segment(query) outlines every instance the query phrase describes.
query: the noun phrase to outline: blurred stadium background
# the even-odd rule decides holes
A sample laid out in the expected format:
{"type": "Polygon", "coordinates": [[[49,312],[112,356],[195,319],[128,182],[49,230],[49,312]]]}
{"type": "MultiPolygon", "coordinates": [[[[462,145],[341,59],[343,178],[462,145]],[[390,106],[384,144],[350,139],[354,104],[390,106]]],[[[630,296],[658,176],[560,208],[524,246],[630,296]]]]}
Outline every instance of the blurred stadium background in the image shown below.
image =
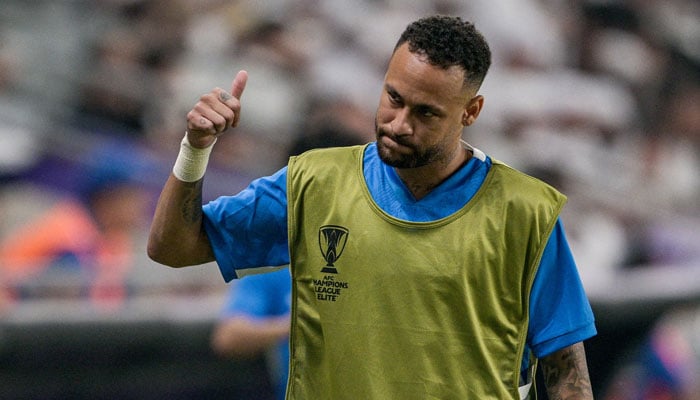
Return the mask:
{"type": "Polygon", "coordinates": [[[631,394],[655,379],[684,393],[700,376],[700,4],[695,0],[438,0],[417,2],[406,0],[279,0],[262,2],[249,0],[3,0],[0,4],[0,398],[74,399],[87,398],[270,398],[263,359],[222,361],[208,348],[208,337],[227,288],[214,265],[172,271],[146,259],[145,238],[155,199],[172,166],[183,131],[185,113],[202,93],[217,85],[227,89],[239,68],[250,71],[241,127],[218,143],[205,182],[205,200],[239,191],[251,178],[278,170],[289,155],[310,147],[372,141],[373,115],[386,63],[399,33],[412,19],[435,12],[459,15],[475,22],[492,46],[495,64],[482,89],[487,102],[478,123],[465,133],[465,139],[487,153],[550,182],[570,197],[563,219],[598,321],[599,336],[586,343],[596,396],[609,399],[653,398],[665,388],[631,394]]]}

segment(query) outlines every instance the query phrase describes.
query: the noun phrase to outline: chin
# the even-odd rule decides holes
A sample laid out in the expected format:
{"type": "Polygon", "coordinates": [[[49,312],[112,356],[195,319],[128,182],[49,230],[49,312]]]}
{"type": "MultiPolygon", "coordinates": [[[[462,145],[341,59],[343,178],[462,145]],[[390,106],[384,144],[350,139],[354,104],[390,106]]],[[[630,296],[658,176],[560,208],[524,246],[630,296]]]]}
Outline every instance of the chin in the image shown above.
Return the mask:
{"type": "Polygon", "coordinates": [[[378,143],[377,146],[377,150],[379,158],[386,164],[392,167],[399,168],[413,168],[417,166],[415,158],[411,156],[402,155],[398,155],[392,152],[388,149],[378,143]]]}

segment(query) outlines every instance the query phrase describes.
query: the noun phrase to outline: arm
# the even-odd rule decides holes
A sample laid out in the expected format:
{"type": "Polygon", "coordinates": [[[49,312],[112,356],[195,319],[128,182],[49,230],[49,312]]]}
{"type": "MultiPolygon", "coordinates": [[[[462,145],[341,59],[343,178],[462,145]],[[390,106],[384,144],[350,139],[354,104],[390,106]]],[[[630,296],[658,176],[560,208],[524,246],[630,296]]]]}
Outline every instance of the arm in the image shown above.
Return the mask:
{"type": "Polygon", "coordinates": [[[202,225],[202,180],[190,183],[181,181],[171,174],[162,191],[157,204],[148,240],[148,254],[150,258],[157,262],[174,267],[200,264],[214,260],[214,255],[202,225]]]}
{"type": "Polygon", "coordinates": [[[238,123],[240,112],[240,98],[247,82],[247,73],[241,70],[233,81],[231,94],[217,88],[202,96],[199,101],[187,115],[187,143],[184,143],[173,172],[166,182],[157,203],[148,241],[148,256],[156,262],[175,267],[200,264],[214,260],[214,255],[202,225],[202,178],[209,152],[219,135],[238,123]]]}
{"type": "Polygon", "coordinates": [[[582,341],[555,352],[541,359],[541,365],[548,396],[550,400],[584,400],[593,399],[592,389],[588,372],[584,347],[582,341]]]}
{"type": "Polygon", "coordinates": [[[224,320],[216,327],[211,338],[211,345],[213,350],[218,354],[229,357],[250,357],[259,354],[289,335],[289,315],[267,318],[261,319],[253,319],[243,316],[232,317],[224,320]]]}

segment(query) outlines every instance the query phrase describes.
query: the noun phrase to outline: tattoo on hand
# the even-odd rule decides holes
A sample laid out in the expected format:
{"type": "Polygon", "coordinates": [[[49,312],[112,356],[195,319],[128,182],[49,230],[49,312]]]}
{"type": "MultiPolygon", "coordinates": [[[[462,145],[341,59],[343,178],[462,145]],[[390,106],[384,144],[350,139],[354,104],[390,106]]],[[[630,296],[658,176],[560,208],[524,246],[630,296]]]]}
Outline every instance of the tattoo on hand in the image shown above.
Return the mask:
{"type": "Polygon", "coordinates": [[[222,91],[219,96],[221,101],[224,102],[225,102],[231,99],[232,96],[226,92],[222,91]]]}
{"type": "Polygon", "coordinates": [[[584,348],[582,343],[578,343],[543,358],[541,362],[545,383],[550,400],[579,399],[593,399],[591,385],[587,367],[584,348]]]}

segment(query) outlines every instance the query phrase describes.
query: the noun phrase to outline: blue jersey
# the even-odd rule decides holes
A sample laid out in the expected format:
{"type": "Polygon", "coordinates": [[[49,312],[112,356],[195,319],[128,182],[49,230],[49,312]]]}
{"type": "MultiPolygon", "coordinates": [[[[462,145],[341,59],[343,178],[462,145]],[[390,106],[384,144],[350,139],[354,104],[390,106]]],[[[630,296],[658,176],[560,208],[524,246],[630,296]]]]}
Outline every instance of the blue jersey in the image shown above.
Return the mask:
{"type": "MultiPolygon", "coordinates": [[[[291,282],[289,269],[285,268],[271,273],[248,276],[233,283],[221,315],[222,319],[238,316],[245,316],[253,319],[260,318],[270,318],[288,315],[291,309],[291,282]]],[[[279,342],[272,350],[272,359],[268,358],[271,379],[278,399],[284,399],[287,381],[289,358],[289,343],[288,339],[279,342]]]]}
{"type": "MultiPolygon", "coordinates": [[[[223,276],[228,281],[244,274],[249,270],[267,266],[281,266],[289,263],[287,234],[286,167],[273,175],[256,180],[238,195],[220,198],[204,206],[204,225],[223,276]]],[[[537,357],[545,356],[555,351],[594,336],[596,332],[592,310],[585,294],[561,221],[557,222],[544,251],[531,293],[530,304],[530,319],[527,338],[528,348],[537,357]]],[[[474,156],[461,168],[422,199],[416,201],[393,169],[382,162],[378,157],[375,144],[370,144],[365,151],[363,171],[370,193],[377,204],[387,213],[401,219],[415,221],[427,221],[443,218],[461,208],[471,199],[481,186],[491,166],[491,159],[475,149],[474,156]]]]}

